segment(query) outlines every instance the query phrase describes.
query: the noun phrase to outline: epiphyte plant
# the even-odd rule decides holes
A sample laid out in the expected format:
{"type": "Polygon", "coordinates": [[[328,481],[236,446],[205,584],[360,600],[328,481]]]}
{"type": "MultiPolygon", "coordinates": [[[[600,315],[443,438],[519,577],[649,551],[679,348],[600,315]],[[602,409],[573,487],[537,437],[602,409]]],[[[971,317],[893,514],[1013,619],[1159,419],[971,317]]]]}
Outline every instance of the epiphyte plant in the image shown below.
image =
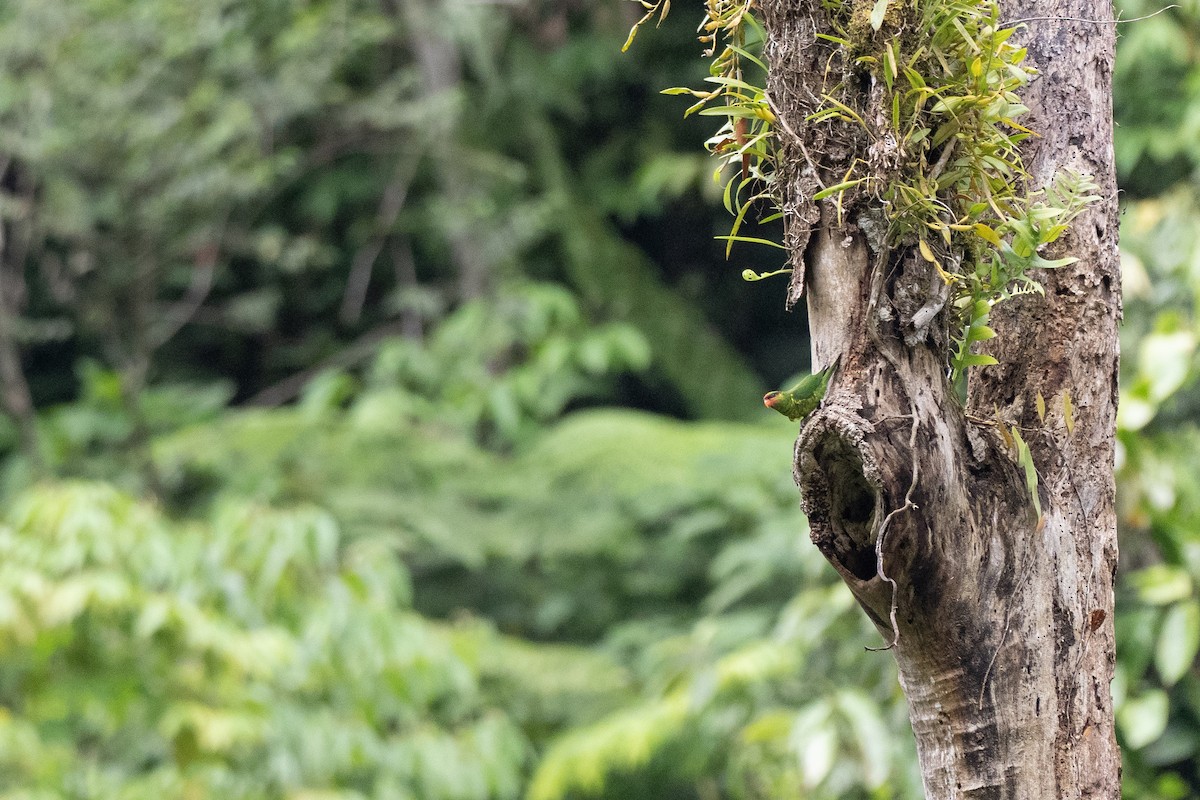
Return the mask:
{"type": "MultiPolygon", "coordinates": [[[[697,98],[687,112],[720,117],[723,123],[706,145],[720,160],[719,174],[728,175],[724,203],[734,219],[727,241],[727,254],[735,241],[783,246],[771,240],[742,234],[743,226],[757,207],[763,224],[781,217],[777,170],[781,132],[798,141],[821,186],[806,202],[830,204],[839,223],[857,222],[875,251],[914,248],[949,288],[947,373],[956,382],[968,369],[996,363],[973,346],[995,335],[987,323],[994,306],[1015,296],[1043,292],[1032,270],[1062,267],[1076,259],[1042,257],[1043,248],[1057,240],[1086,205],[1099,199],[1090,175],[1061,170],[1044,189],[1030,191],[1018,145],[1036,133],[1016,120],[1029,111],[1017,93],[1037,72],[1023,63],[1027,52],[1010,41],[1020,27],[1001,25],[996,0],[820,0],[828,29],[815,35],[828,54],[821,86],[813,88],[818,102],[800,125],[802,137],[786,124],[762,84],[766,69],[760,57],[766,34],[754,15],[757,0],[707,0],[699,37],[711,66],[705,89],[678,87],[664,91],[697,98]],[[864,144],[848,158],[812,161],[803,138],[817,129],[864,144]],[[877,92],[857,91],[865,78],[877,92]]],[[[646,11],[625,42],[628,48],[641,24],[668,14],[671,0],[637,0],[646,11]]],[[[786,268],[763,273],[744,269],[743,278],[755,280],[791,271],[786,268]]]]}

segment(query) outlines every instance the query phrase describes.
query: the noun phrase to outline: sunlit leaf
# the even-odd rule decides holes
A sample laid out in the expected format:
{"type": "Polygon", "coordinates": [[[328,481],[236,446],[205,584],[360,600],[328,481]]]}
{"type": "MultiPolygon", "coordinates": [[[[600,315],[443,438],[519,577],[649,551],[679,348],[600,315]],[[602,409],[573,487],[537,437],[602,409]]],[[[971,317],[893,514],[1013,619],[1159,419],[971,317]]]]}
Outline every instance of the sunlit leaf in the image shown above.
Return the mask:
{"type": "Polygon", "coordinates": [[[1117,713],[1117,720],[1126,745],[1135,750],[1142,748],[1159,738],[1166,728],[1169,710],[1169,703],[1166,693],[1160,690],[1153,690],[1128,700],[1117,713]]]}
{"type": "Polygon", "coordinates": [[[1200,648],[1200,603],[1193,599],[1174,605],[1168,610],[1159,633],[1155,654],[1155,666],[1164,683],[1168,686],[1173,685],[1189,671],[1200,648]]]}

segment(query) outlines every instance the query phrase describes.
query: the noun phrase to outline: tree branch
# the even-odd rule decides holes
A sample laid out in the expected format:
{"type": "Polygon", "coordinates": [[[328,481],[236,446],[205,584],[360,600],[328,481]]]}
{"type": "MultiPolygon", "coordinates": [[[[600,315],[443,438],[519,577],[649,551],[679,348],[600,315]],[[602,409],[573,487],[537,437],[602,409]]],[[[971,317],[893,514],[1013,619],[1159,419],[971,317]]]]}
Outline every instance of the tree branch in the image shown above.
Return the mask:
{"type": "Polygon", "coordinates": [[[162,327],[150,337],[150,349],[157,349],[174,337],[195,315],[207,298],[212,288],[220,250],[218,241],[208,242],[195,252],[190,284],[183,298],[171,306],[164,314],[162,327]]]}
{"type": "Polygon", "coordinates": [[[405,203],[409,186],[416,170],[417,159],[402,157],[397,164],[392,178],[383,193],[376,213],[375,228],[372,234],[355,253],[345,288],[339,314],[341,321],[347,324],[356,324],[360,319],[374,265],[388,238],[405,203]]]}
{"type": "Polygon", "coordinates": [[[249,406],[276,407],[297,398],[308,383],[324,371],[331,369],[346,368],[362,361],[374,354],[380,344],[387,339],[404,333],[404,322],[390,322],[374,329],[365,334],[346,347],[326,357],[313,366],[290,376],[258,392],[244,403],[249,406]]]}

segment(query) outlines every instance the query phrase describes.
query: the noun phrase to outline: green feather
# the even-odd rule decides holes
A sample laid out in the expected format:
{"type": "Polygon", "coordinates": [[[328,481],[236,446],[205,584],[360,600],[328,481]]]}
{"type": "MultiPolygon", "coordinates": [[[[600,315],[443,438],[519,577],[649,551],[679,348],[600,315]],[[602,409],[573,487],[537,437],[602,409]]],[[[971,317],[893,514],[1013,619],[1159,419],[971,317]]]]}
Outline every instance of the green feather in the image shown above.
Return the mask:
{"type": "Polygon", "coordinates": [[[811,374],[805,377],[790,390],[771,392],[764,396],[764,405],[775,410],[793,420],[799,420],[811,413],[818,407],[826,392],[830,378],[836,366],[836,362],[820,372],[811,374]]]}

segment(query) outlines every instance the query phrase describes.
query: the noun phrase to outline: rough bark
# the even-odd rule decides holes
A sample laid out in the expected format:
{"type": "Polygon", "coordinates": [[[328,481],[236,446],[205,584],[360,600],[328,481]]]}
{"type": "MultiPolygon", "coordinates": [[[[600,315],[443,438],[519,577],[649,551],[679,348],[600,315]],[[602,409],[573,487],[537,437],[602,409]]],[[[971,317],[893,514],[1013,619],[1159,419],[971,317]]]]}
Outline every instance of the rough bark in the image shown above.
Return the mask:
{"type": "MultiPolygon", "coordinates": [[[[444,98],[461,90],[463,81],[462,55],[454,42],[439,34],[438,3],[424,0],[400,5],[399,12],[411,27],[411,42],[427,98],[444,98]]],[[[452,259],[458,271],[458,292],[460,299],[468,300],[484,296],[490,284],[494,262],[478,229],[466,224],[459,224],[447,233],[452,259]]],[[[443,137],[441,142],[445,150],[432,162],[447,208],[469,211],[479,203],[472,179],[459,153],[453,152],[454,141],[443,137]]]]}
{"type": "MultiPolygon", "coordinates": [[[[988,343],[1001,365],[972,370],[965,410],[947,380],[945,339],[924,329],[930,313],[940,312],[929,265],[912,253],[871,243],[872,210],[860,204],[843,216],[810,200],[817,186],[835,183],[845,167],[838,159],[862,156],[862,145],[804,123],[820,102],[810,83],[830,68],[830,44],[817,38],[824,12],[819,1],[763,0],[772,103],[785,126],[781,186],[795,271],[789,301],[805,287],[813,335],[814,370],[841,359],[822,407],[804,422],[797,444],[795,470],[814,540],[892,648],[907,699],[928,798],[1007,798],[1033,800],[1119,797],[1119,762],[1109,685],[1113,670],[1113,573],[1117,562],[1113,475],[1119,294],[1110,94],[1113,28],[1070,19],[1111,20],[1111,7],[1096,0],[1013,0],[1002,7],[1004,20],[1032,18],[1022,36],[1041,75],[1023,94],[1033,112],[1026,122],[1041,134],[1024,154],[1035,189],[1063,165],[1092,173],[1107,200],[1090,208],[1047,256],[1078,256],[1077,264],[1038,276],[1047,293],[1002,303],[991,320],[1000,337],[988,343]],[[1012,449],[990,421],[998,415],[1023,430],[1040,475],[1041,518],[1035,512],[1012,449]],[[1074,431],[1067,432],[1063,397],[1074,405],[1074,431]],[[1043,422],[1036,409],[1039,392],[1048,408],[1043,422]]],[[[871,108],[873,87],[863,84],[863,107],[871,108]]],[[[867,157],[886,162],[885,151],[867,157]]]]}

